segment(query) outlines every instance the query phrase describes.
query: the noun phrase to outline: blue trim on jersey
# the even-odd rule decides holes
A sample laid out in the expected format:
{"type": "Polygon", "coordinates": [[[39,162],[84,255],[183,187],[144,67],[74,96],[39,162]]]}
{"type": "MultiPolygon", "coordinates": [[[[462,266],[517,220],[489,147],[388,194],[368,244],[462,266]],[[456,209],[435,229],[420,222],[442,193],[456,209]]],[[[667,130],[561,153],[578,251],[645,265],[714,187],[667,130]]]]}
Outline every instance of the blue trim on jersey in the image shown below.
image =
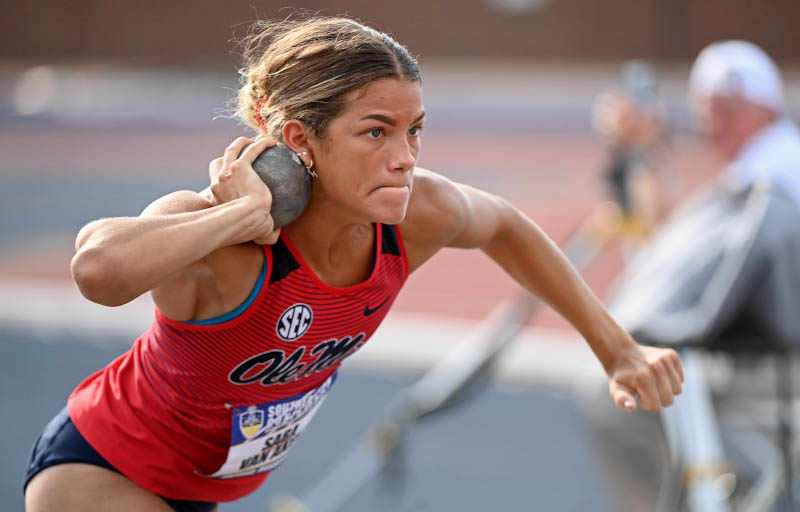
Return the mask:
{"type": "Polygon", "coordinates": [[[263,264],[262,269],[253,289],[245,301],[235,309],[225,314],[213,318],[193,321],[186,321],[182,323],[198,325],[211,325],[226,322],[235,318],[244,312],[254,301],[259,294],[265,281],[266,275],[266,256],[263,264]]]}

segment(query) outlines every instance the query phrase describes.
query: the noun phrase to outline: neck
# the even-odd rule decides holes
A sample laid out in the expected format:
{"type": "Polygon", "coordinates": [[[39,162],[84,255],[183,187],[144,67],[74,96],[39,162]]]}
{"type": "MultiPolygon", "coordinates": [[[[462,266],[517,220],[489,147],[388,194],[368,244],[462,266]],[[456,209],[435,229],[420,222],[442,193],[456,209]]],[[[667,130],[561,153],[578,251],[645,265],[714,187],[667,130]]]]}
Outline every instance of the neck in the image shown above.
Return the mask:
{"type": "Polygon", "coordinates": [[[293,222],[285,228],[295,246],[318,277],[331,286],[347,286],[355,284],[368,278],[372,264],[374,237],[374,231],[370,222],[357,220],[354,216],[312,197],[307,209],[293,222]]]}
{"type": "Polygon", "coordinates": [[[730,141],[726,154],[728,162],[732,162],[738,158],[743,150],[748,146],[757,135],[777,120],[776,114],[763,108],[757,109],[753,107],[748,118],[746,120],[739,131],[739,136],[730,141]]]}

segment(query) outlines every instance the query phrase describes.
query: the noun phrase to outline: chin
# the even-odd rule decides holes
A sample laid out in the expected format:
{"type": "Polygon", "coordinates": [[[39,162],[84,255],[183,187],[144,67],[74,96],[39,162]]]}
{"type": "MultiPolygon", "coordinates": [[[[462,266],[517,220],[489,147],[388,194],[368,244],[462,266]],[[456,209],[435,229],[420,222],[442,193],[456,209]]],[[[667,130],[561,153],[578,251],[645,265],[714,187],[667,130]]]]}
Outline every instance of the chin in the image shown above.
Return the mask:
{"type": "Polygon", "coordinates": [[[409,199],[409,191],[401,189],[399,190],[394,189],[392,190],[384,191],[377,197],[378,201],[373,202],[373,208],[370,208],[374,221],[387,224],[398,224],[403,221],[406,215],[409,199]]]}
{"type": "Polygon", "coordinates": [[[382,205],[382,208],[377,209],[372,216],[375,222],[379,222],[385,224],[399,224],[405,219],[407,208],[407,203],[400,205],[382,205]]]}
{"type": "Polygon", "coordinates": [[[393,211],[391,212],[387,211],[383,212],[379,215],[375,216],[375,222],[386,224],[398,224],[402,222],[405,218],[406,213],[406,209],[404,208],[400,211],[393,211]]]}

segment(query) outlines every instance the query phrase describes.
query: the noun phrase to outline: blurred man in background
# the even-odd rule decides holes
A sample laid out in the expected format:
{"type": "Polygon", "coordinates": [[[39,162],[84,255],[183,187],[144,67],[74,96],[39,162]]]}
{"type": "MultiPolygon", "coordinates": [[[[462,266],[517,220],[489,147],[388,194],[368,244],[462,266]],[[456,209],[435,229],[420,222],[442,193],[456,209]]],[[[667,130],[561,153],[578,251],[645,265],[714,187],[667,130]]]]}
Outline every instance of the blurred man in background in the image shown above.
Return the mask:
{"type": "MultiPolygon", "coordinates": [[[[681,207],[665,191],[662,166],[666,159],[665,126],[657,109],[640,109],[633,99],[608,95],[601,97],[595,111],[595,127],[611,140],[617,155],[610,175],[615,177],[625,199],[621,206],[650,238],[634,255],[623,274],[610,307],[619,322],[640,340],[675,346],[700,345],[729,352],[744,348],[752,355],[775,349],[800,348],[800,213],[800,132],[785,111],[781,74],[772,59],[759,47],[743,40],[711,43],[696,59],[689,79],[690,101],[701,136],[723,163],[716,182],[689,198],[681,198],[681,207]]],[[[602,473],[616,502],[615,511],[653,510],[668,460],[658,417],[644,413],[625,419],[588,399],[589,422],[602,473]]],[[[741,407],[741,398],[751,398],[761,406],[776,395],[774,367],[765,368],[761,357],[734,357],[734,378],[719,389],[712,389],[718,417],[726,408],[741,407]]]]}

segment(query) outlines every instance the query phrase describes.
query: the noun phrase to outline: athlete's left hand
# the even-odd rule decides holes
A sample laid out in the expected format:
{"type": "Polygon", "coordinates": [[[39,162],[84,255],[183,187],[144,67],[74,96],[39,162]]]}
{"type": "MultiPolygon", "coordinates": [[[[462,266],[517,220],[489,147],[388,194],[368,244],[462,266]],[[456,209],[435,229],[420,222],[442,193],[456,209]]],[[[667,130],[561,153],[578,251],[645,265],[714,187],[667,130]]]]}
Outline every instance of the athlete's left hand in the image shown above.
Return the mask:
{"type": "Polygon", "coordinates": [[[675,395],[682,393],[683,371],[678,355],[674,350],[638,345],[633,345],[617,355],[615,362],[608,372],[609,378],[609,390],[612,398],[617,405],[625,410],[632,411],[636,409],[636,397],[645,410],[655,412],[673,403],[675,395]]]}

